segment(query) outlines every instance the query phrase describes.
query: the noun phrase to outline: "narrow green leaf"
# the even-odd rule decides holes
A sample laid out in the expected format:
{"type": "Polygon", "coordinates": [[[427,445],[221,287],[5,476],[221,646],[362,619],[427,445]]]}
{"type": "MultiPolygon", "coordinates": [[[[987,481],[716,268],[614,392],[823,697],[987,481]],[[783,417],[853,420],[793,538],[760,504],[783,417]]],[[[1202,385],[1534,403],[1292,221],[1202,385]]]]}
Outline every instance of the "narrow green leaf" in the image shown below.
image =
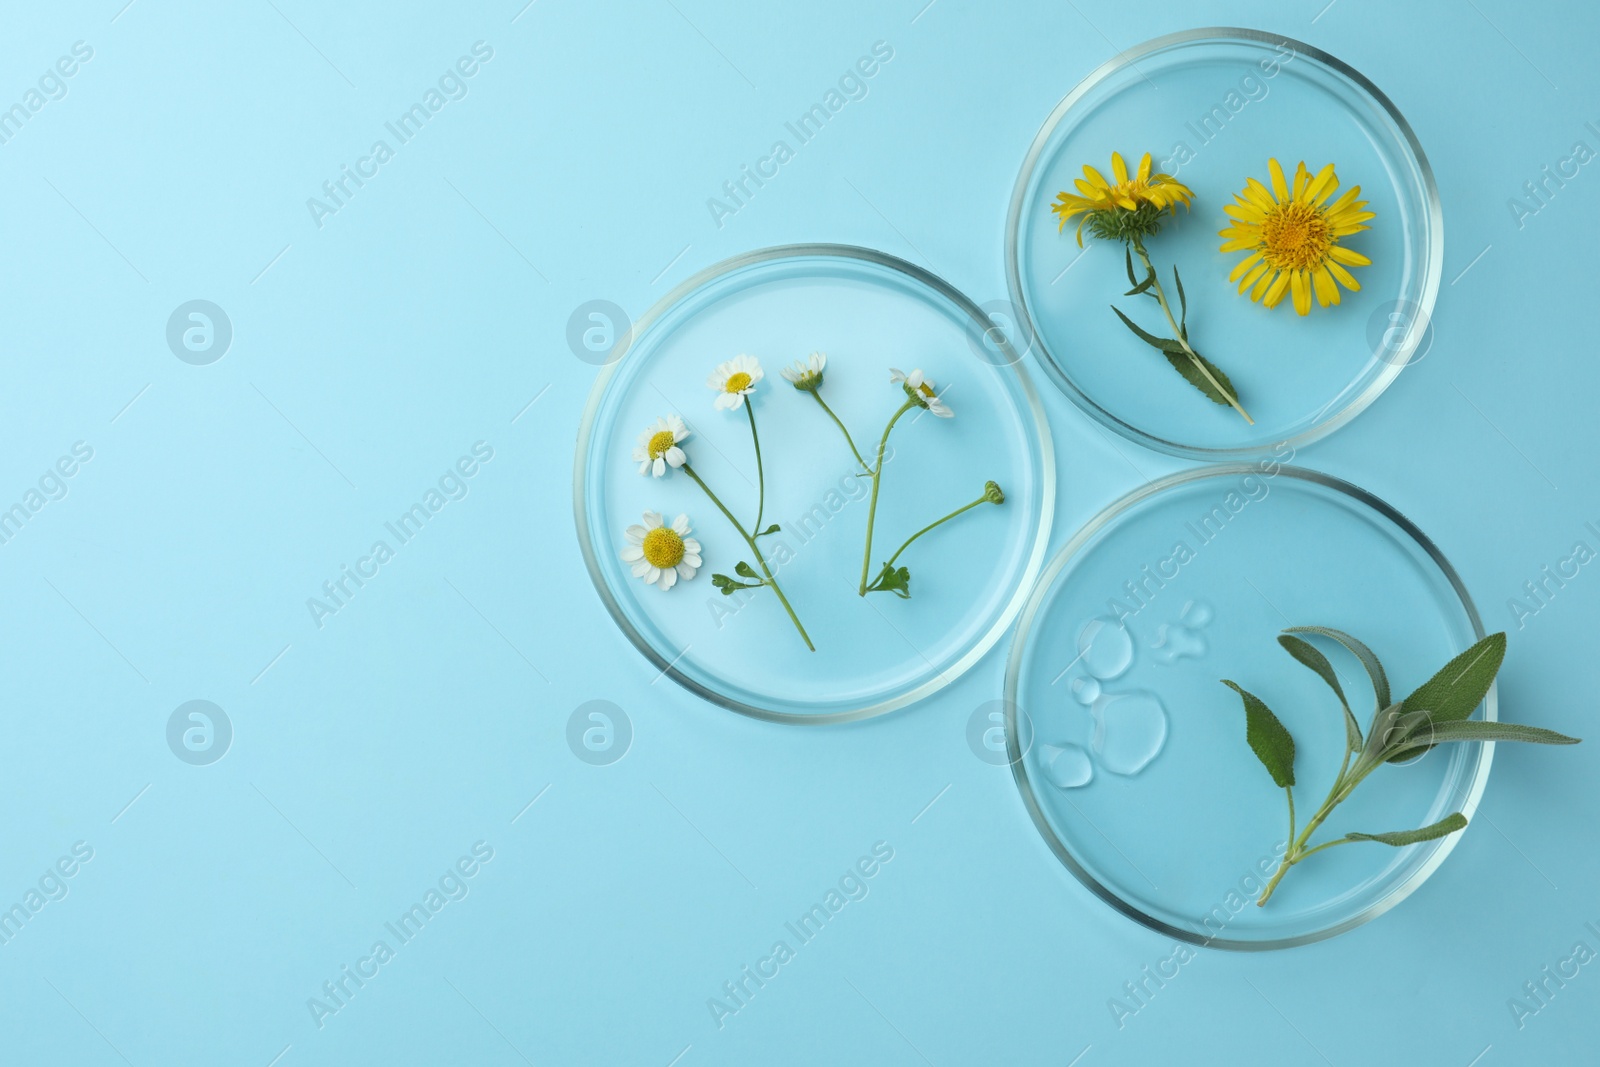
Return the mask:
{"type": "Polygon", "coordinates": [[[1456,742],[1473,742],[1499,741],[1563,745],[1580,743],[1580,739],[1551,730],[1521,724],[1473,720],[1450,722],[1424,722],[1407,741],[1388,758],[1391,763],[1415,758],[1436,744],[1456,742]]]}
{"type": "Polygon", "coordinates": [[[1355,842],[1364,841],[1376,842],[1398,847],[1440,838],[1465,828],[1469,821],[1458,811],[1433,824],[1416,830],[1391,832],[1375,834],[1353,833],[1346,834],[1344,840],[1355,842]]]}
{"type": "Polygon", "coordinates": [[[1125,263],[1127,275],[1130,285],[1135,286],[1139,284],[1134,272],[1130,246],[1125,245],[1125,263]]]}
{"type": "Polygon", "coordinates": [[[1209,399],[1220,405],[1227,405],[1238,402],[1238,396],[1227,376],[1213,364],[1197,354],[1192,359],[1177,341],[1169,342],[1171,347],[1163,347],[1163,351],[1170,364],[1192,385],[1209,399]],[[1194,359],[1198,359],[1221,387],[1220,391],[1196,366],[1194,359]]]}
{"type": "Polygon", "coordinates": [[[1374,689],[1377,709],[1387,708],[1392,702],[1389,683],[1381,663],[1368,646],[1346,633],[1329,627],[1307,626],[1288,628],[1285,633],[1308,633],[1330,638],[1340,643],[1360,660],[1368,674],[1374,689]]]}
{"type": "Polygon", "coordinates": [[[1173,271],[1176,290],[1179,296],[1181,310],[1179,331],[1183,338],[1187,341],[1186,320],[1186,299],[1178,268],[1174,264],[1173,271]]]}
{"type": "Polygon", "coordinates": [[[1363,741],[1360,728],[1353,714],[1331,663],[1319,650],[1299,637],[1286,633],[1279,635],[1278,642],[1294,658],[1317,674],[1334,691],[1343,709],[1347,734],[1347,745],[1350,751],[1360,751],[1363,741]]]}
{"type": "Polygon", "coordinates": [[[1278,786],[1287,789],[1295,784],[1294,767],[1295,746],[1292,736],[1275,715],[1261,700],[1225,678],[1222,682],[1241,696],[1247,720],[1247,742],[1278,786]]]}
{"type": "Polygon", "coordinates": [[[1470,717],[1489,689],[1502,663],[1506,647],[1506,636],[1503,632],[1489,635],[1450,661],[1427,682],[1404,699],[1403,704],[1406,711],[1427,710],[1435,722],[1464,720],[1470,717]]]}
{"type": "Polygon", "coordinates": [[[1170,346],[1176,346],[1181,353],[1181,347],[1174,341],[1158,337],[1141,328],[1113,305],[1112,309],[1129,329],[1144,342],[1162,351],[1167,351],[1170,346]]]}
{"type": "Polygon", "coordinates": [[[1154,282],[1155,276],[1152,274],[1143,281],[1135,284],[1134,287],[1124,293],[1123,296],[1131,296],[1146,293],[1154,282]]]}

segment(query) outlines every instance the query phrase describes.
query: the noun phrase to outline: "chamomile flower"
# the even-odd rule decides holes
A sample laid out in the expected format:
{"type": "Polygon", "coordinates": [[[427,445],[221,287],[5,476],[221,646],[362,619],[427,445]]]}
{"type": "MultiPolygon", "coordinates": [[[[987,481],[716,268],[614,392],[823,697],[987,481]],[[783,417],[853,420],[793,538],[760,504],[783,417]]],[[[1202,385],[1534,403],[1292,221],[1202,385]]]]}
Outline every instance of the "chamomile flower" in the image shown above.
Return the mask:
{"type": "Polygon", "coordinates": [[[675,468],[683,467],[688,458],[679,444],[691,434],[680,416],[672,414],[656,420],[638,435],[637,443],[632,452],[632,459],[639,463],[639,474],[644,475],[663,476],[668,466],[675,468]]]}
{"type": "Polygon", "coordinates": [[[720,410],[734,410],[745,404],[745,398],[753,392],[755,385],[763,379],[764,373],[757,359],[748,355],[740,354],[729,361],[719,364],[707,378],[706,385],[718,393],[713,406],[720,410]]]}
{"type": "Polygon", "coordinates": [[[920,406],[941,418],[953,418],[954,412],[938,396],[931,380],[925,378],[921,369],[914,369],[909,375],[896,368],[891,368],[891,383],[901,384],[907,395],[920,406]]]}
{"type": "Polygon", "coordinates": [[[823,382],[823,374],[826,364],[826,355],[821,352],[813,352],[806,360],[797,360],[788,367],[781,370],[781,375],[798,390],[814,392],[820,388],[823,382]]]}
{"type": "Polygon", "coordinates": [[[625,532],[628,545],[621,550],[621,560],[632,565],[632,573],[648,584],[654,584],[664,591],[673,587],[680,577],[685,580],[692,579],[703,564],[700,543],[689,535],[692,531],[686,515],[680,514],[670,526],[665,525],[661,513],[646,511],[643,515],[643,523],[630,525],[625,532]]]}

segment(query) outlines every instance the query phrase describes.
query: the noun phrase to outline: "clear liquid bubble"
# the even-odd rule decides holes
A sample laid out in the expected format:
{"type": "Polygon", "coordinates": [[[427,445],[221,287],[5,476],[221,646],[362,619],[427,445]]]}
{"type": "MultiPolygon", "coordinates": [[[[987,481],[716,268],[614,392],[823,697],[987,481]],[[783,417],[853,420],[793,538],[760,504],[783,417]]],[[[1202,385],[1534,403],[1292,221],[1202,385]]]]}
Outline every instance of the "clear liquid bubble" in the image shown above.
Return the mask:
{"type": "Polygon", "coordinates": [[[1101,686],[1099,681],[1093,677],[1079,677],[1074,679],[1071,684],[1071,690],[1074,697],[1081,705],[1090,706],[1101,696],[1101,686]]]}
{"type": "Polygon", "coordinates": [[[1183,658],[1200,658],[1208,651],[1209,645],[1200,630],[1212,620],[1213,612],[1209,605],[1199,601],[1189,601],[1183,608],[1178,623],[1162,624],[1157,631],[1156,639],[1151,648],[1159,662],[1169,664],[1183,658]]]}
{"type": "Polygon", "coordinates": [[[1085,624],[1078,637],[1078,652],[1085,669],[1092,676],[1103,681],[1113,679],[1127,671],[1133,660],[1134,648],[1131,636],[1123,625],[1110,617],[1095,617],[1085,624]]]}
{"type": "Polygon", "coordinates": [[[1155,694],[1143,689],[1125,693],[1103,695],[1092,707],[1095,728],[1091,744],[1100,765],[1105,771],[1131,777],[1143,770],[1163,749],[1168,733],[1168,718],[1165,708],[1155,694]]]}
{"type": "Polygon", "coordinates": [[[1088,752],[1076,744],[1067,743],[1060,745],[1043,745],[1042,761],[1047,778],[1058,788],[1067,789],[1077,788],[1087,785],[1093,779],[1094,769],[1088,752]]]}

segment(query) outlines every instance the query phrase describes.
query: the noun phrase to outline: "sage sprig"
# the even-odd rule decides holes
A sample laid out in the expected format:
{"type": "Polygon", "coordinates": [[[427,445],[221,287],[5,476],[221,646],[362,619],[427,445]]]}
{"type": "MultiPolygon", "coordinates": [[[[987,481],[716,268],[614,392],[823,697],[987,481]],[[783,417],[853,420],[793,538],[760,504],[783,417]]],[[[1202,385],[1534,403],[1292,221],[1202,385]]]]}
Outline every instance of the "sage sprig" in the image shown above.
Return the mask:
{"type": "Polygon", "coordinates": [[[1580,740],[1542,727],[1470,719],[1488,691],[1504,659],[1506,634],[1490,634],[1456,657],[1403,700],[1392,702],[1388,677],[1376,655],[1358,639],[1332,628],[1311,626],[1286,629],[1277,640],[1292,657],[1318,675],[1332,690],[1342,708],[1346,743],[1341,766],[1325,799],[1302,828],[1297,826],[1294,797],[1295,744],[1291,733],[1261,699],[1228,679],[1222,682],[1240,695],[1245,710],[1247,743],[1288,800],[1288,848],[1256,903],[1264,906],[1290,868],[1319,852],[1348,843],[1371,842],[1400,847],[1442,837],[1465,828],[1468,819],[1459,811],[1419,829],[1370,833],[1351,833],[1313,845],[1310,838],[1354,789],[1381,765],[1407,763],[1439,744],[1457,742],[1511,741],[1546,744],[1576,744],[1580,740]],[[1344,647],[1363,665],[1374,692],[1375,711],[1364,736],[1332,665],[1323,652],[1300,635],[1328,638],[1344,647]]]}

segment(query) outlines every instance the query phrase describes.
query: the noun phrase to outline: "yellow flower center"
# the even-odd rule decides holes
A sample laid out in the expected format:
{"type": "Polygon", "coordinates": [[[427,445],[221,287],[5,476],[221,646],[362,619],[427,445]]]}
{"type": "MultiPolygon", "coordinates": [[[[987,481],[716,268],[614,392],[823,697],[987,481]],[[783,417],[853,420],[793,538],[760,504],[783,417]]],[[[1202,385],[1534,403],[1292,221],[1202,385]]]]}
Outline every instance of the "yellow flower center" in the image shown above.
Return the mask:
{"type": "Polygon", "coordinates": [[[643,556],[652,566],[664,570],[677,566],[684,559],[685,547],[682,538],[672,529],[665,527],[655,527],[647,532],[642,543],[643,556]]]}
{"type": "Polygon", "coordinates": [[[1277,203],[1267,211],[1261,226],[1260,249],[1267,264],[1276,269],[1308,270],[1320,266],[1326,259],[1335,239],[1327,218],[1320,209],[1304,202],[1290,201],[1277,203]]]}
{"type": "Polygon", "coordinates": [[[657,432],[650,437],[647,446],[648,453],[651,459],[662,458],[676,443],[673,432],[669,430],[663,430],[657,432]]]}
{"type": "Polygon", "coordinates": [[[732,394],[741,392],[749,387],[753,381],[750,374],[741,371],[733,374],[726,380],[724,388],[726,392],[732,394]]]}
{"type": "Polygon", "coordinates": [[[924,397],[931,398],[936,396],[935,391],[929,382],[925,381],[918,386],[919,390],[924,397]]]}

